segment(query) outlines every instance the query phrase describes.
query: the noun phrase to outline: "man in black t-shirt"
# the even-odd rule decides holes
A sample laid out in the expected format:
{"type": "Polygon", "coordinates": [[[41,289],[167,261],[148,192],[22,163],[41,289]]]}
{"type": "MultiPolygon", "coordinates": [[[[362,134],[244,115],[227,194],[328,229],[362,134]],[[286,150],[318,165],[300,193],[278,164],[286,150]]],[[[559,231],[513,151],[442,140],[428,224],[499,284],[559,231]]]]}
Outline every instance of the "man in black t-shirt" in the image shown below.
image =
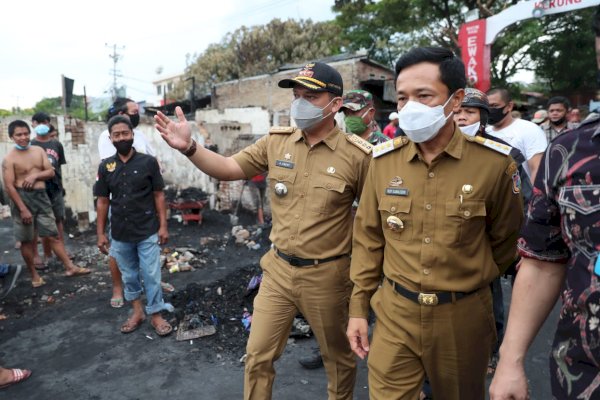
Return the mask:
{"type": "MultiPolygon", "coordinates": [[[[50,118],[47,113],[39,112],[32,117],[32,123],[33,129],[36,135],[30,144],[41,147],[46,151],[49,162],[55,171],[55,176],[51,179],[46,181],[46,191],[51,202],[54,215],[60,240],[64,243],[64,222],[65,214],[64,191],[62,184],[61,166],[66,164],[66,160],[62,144],[57,140],[51,139],[50,132],[56,129],[50,123],[50,118]]],[[[52,255],[51,248],[48,240],[43,240],[44,260],[42,263],[37,250],[37,246],[34,247],[34,263],[37,269],[44,269],[48,261],[52,255]]]]}
{"type": "Polygon", "coordinates": [[[167,242],[168,238],[164,184],[158,163],[154,157],[137,152],[133,147],[133,127],[129,118],[117,114],[108,121],[108,129],[111,141],[117,150],[116,154],[101,161],[93,194],[98,197],[97,208],[97,242],[99,250],[108,255],[109,241],[105,233],[109,205],[111,209],[111,230],[110,255],[116,259],[124,285],[124,298],[132,302],[133,313],[121,327],[122,334],[135,331],[143,322],[147,314],[151,314],[151,323],[158,335],[163,336],[170,334],[173,327],[159,314],[163,310],[174,311],[172,305],[164,302],[161,289],[160,250],[159,245],[167,242]],[[147,303],[144,311],[140,297],[145,291],[147,303]]]}

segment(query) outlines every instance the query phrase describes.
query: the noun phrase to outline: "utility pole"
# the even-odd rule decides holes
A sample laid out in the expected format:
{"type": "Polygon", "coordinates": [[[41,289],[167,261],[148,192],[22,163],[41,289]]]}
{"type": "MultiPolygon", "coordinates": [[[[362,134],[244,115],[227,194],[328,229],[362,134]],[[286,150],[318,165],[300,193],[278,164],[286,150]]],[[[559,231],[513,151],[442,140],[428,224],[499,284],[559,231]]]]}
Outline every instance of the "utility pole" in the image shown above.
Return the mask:
{"type": "Polygon", "coordinates": [[[195,79],[194,75],[189,77],[184,80],[186,81],[191,80],[192,82],[190,93],[190,114],[194,114],[196,109],[195,104],[195,79]]]}
{"type": "Polygon", "coordinates": [[[125,48],[124,46],[119,46],[119,47],[115,44],[110,45],[107,43],[105,43],[105,46],[111,48],[112,46],[112,54],[109,54],[109,56],[113,61],[113,67],[111,71],[113,76],[112,99],[115,100],[117,96],[118,91],[117,84],[117,79],[120,75],[117,69],[117,65],[118,61],[122,58],[122,55],[117,52],[117,50],[121,50],[125,48]]]}

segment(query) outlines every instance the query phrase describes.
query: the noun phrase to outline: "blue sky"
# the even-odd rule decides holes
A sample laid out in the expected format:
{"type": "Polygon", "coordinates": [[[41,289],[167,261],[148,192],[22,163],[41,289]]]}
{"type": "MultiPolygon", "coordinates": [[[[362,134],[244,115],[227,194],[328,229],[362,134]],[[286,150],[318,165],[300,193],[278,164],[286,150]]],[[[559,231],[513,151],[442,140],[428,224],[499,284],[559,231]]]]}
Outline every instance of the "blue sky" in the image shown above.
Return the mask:
{"type": "Polygon", "coordinates": [[[82,94],[85,84],[88,97],[102,97],[112,84],[112,60],[109,56],[112,52],[112,45],[116,44],[122,57],[118,64],[118,69],[123,77],[117,80],[127,86],[128,96],[138,101],[155,96],[151,82],[159,77],[179,73],[185,68],[186,54],[200,53],[211,43],[219,42],[225,34],[243,25],[249,26],[266,23],[274,18],[310,19],[317,21],[333,19],[334,15],[331,10],[334,0],[234,0],[175,2],[149,0],[144,2],[111,0],[96,2],[65,0],[44,1],[19,0],[2,3],[2,19],[0,23],[0,109],[9,109],[14,106],[29,108],[44,97],[56,97],[61,95],[60,76],[64,75],[75,80],[74,94],[82,94]],[[161,75],[156,74],[159,67],[163,70],[161,75]]]}

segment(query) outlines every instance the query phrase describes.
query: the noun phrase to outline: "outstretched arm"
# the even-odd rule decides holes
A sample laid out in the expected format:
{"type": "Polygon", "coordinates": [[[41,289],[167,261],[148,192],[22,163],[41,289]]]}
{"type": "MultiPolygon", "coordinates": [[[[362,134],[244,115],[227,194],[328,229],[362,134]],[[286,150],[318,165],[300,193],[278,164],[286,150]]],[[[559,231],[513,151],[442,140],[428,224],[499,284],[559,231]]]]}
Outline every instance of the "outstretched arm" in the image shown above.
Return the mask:
{"type": "MultiPolygon", "coordinates": [[[[225,157],[217,153],[211,151],[199,145],[196,150],[189,158],[196,167],[205,173],[220,180],[233,180],[246,179],[247,177],[237,162],[232,157],[225,157]]],[[[164,140],[171,147],[184,153],[191,148],[194,143],[191,134],[191,128],[180,107],[176,107],[177,121],[170,120],[167,116],[160,112],[155,116],[156,125],[155,126],[164,140]]]]}
{"type": "Polygon", "coordinates": [[[512,297],[512,302],[505,336],[500,351],[500,361],[490,388],[490,396],[492,400],[514,399],[519,400],[528,398],[527,381],[524,370],[524,360],[527,350],[547,316],[556,302],[565,278],[566,268],[563,264],[542,261],[524,257],[514,285],[512,297]]]}

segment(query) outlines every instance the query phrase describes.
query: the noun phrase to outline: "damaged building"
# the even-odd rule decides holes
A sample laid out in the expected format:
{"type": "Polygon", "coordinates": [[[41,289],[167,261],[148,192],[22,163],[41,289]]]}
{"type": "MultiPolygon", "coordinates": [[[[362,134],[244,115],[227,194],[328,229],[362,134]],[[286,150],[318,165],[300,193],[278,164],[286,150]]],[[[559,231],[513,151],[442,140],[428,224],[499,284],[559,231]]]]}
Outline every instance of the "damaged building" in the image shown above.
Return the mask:
{"type": "MultiPolygon", "coordinates": [[[[289,126],[293,124],[290,117],[291,92],[277,87],[280,80],[294,77],[304,64],[288,64],[271,73],[225,82],[215,85],[210,96],[195,100],[196,109],[193,115],[192,132],[197,142],[213,149],[224,155],[230,155],[249,145],[268,132],[272,125],[289,126]]],[[[70,117],[57,116],[51,121],[58,128],[60,141],[64,146],[67,164],[62,167],[64,184],[66,192],[65,203],[81,230],[86,229],[96,218],[93,195],[93,188],[99,162],[97,144],[100,133],[107,128],[104,122],[83,122],[70,117]]],[[[242,207],[255,211],[257,204],[256,189],[244,187],[244,181],[220,182],[207,176],[190,164],[184,156],[170,148],[162,139],[154,127],[152,116],[157,109],[173,111],[174,105],[166,105],[158,108],[147,107],[145,115],[136,129],[144,133],[156,151],[166,184],[175,190],[193,187],[206,193],[209,206],[214,209],[234,211],[240,197],[242,207]]],[[[377,113],[376,119],[382,127],[387,123],[388,114],[396,109],[393,71],[361,54],[342,54],[318,60],[329,64],[340,72],[344,81],[344,90],[363,89],[373,93],[377,113]]],[[[7,133],[8,124],[17,117],[10,117],[0,120],[0,158],[14,146],[7,133]]],[[[267,199],[265,214],[270,215],[267,199]]],[[[338,122],[343,129],[343,118],[338,118],[338,122]]],[[[22,118],[30,122],[30,117],[22,118]]]]}

